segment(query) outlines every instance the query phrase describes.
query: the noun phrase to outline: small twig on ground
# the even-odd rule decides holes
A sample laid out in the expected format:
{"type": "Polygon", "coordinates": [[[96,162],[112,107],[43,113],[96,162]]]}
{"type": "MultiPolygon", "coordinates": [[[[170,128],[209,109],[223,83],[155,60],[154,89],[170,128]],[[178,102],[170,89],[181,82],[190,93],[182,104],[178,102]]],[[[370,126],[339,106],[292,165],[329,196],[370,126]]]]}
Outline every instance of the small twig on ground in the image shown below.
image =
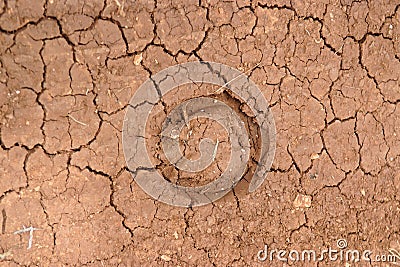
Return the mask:
{"type": "Polygon", "coordinates": [[[37,230],[41,230],[43,229],[35,228],[31,226],[27,228],[24,226],[23,225],[23,229],[19,230],[14,232],[14,234],[21,234],[27,232],[29,232],[29,238],[28,245],[27,249],[30,249],[32,247],[33,237],[33,231],[37,230]]]}
{"type": "Polygon", "coordinates": [[[72,116],[73,115],[68,114],[69,119],[70,118],[77,123],[83,125],[83,126],[87,126],[88,125],[84,123],[79,121],[72,116]]]}

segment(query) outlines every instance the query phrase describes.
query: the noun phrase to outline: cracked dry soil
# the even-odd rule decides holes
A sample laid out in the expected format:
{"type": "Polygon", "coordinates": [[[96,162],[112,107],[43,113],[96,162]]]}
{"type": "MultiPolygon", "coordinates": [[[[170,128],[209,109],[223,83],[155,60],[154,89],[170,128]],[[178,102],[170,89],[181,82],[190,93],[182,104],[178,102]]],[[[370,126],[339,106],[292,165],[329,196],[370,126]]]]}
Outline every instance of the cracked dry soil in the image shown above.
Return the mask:
{"type": "MultiPolygon", "coordinates": [[[[385,251],[389,248],[400,249],[400,0],[328,0],[194,1],[68,0],[0,0],[0,195],[1,225],[0,242],[1,266],[60,266],[69,264],[83,266],[267,266],[256,259],[257,252],[267,244],[270,248],[299,249],[333,247],[339,238],[346,238],[350,249],[385,251]],[[260,188],[250,195],[243,184],[218,202],[199,208],[176,208],[154,201],[138,187],[126,167],[122,151],[121,134],[124,112],[135,90],[152,74],[169,66],[195,60],[215,61],[246,71],[261,62],[249,75],[269,101],[277,129],[277,148],[272,170],[260,188]],[[23,227],[35,226],[32,248],[27,250],[29,233],[14,235],[23,227]]],[[[227,164],[225,155],[229,150],[229,140],[218,125],[204,121],[192,121],[181,137],[194,128],[192,139],[182,145],[187,156],[196,158],[198,139],[205,137],[221,141],[215,164],[198,176],[179,173],[157,154],[157,130],[169,106],[155,110],[153,135],[154,157],[167,179],[183,185],[199,185],[215,179],[227,164]]],[[[241,115],[246,116],[246,106],[223,93],[213,97],[230,101],[241,115]]],[[[338,266],[336,261],[315,263],[286,263],[295,266],[338,266]]],[[[256,148],[255,129],[248,118],[248,127],[256,148]]],[[[377,266],[363,262],[352,266],[377,266]]],[[[191,97],[182,91],[180,100],[191,97]]],[[[212,89],[198,91],[212,95],[212,89]]],[[[282,266],[282,262],[274,262],[269,266],[282,266]]]]}

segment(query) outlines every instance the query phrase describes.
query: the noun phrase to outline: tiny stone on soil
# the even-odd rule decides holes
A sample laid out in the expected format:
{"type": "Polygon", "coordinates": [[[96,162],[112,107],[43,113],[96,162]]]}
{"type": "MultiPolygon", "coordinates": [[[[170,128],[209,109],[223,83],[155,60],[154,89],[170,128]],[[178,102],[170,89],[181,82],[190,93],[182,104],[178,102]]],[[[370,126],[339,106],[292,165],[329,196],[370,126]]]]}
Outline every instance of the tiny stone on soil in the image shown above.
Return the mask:
{"type": "Polygon", "coordinates": [[[6,257],[11,256],[12,256],[12,253],[9,251],[6,252],[1,254],[0,255],[0,260],[4,260],[6,257]]]}
{"type": "Polygon", "coordinates": [[[161,258],[162,260],[167,261],[167,262],[171,260],[171,257],[170,257],[166,255],[162,255],[161,258]]]}
{"type": "Polygon", "coordinates": [[[311,207],[311,201],[312,197],[307,195],[299,194],[298,194],[295,199],[293,203],[294,207],[297,208],[307,208],[311,207]]]}
{"type": "Polygon", "coordinates": [[[10,120],[14,118],[13,114],[7,114],[5,117],[10,120]]]}
{"type": "Polygon", "coordinates": [[[178,239],[179,236],[177,232],[175,231],[173,235],[174,235],[175,239],[178,239]]]}
{"type": "Polygon", "coordinates": [[[135,55],[134,58],[134,64],[136,65],[140,65],[140,62],[141,64],[143,58],[142,54],[137,54],[139,55],[135,55]]]}
{"type": "Polygon", "coordinates": [[[312,155],[311,153],[311,159],[314,160],[319,158],[319,155],[317,153],[313,153],[312,155]]]}

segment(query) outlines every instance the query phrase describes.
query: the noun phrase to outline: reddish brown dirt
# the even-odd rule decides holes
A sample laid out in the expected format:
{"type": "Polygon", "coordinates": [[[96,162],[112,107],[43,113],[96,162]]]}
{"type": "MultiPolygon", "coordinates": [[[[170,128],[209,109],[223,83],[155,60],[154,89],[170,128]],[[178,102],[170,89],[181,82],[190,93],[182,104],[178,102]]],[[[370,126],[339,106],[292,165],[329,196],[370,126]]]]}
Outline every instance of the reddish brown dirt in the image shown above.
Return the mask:
{"type": "MultiPolygon", "coordinates": [[[[0,218],[2,229],[0,236],[0,266],[61,266],[69,264],[83,266],[339,266],[337,262],[304,263],[260,262],[255,255],[266,244],[271,248],[320,250],[329,246],[335,247],[338,239],[346,239],[350,248],[388,254],[388,248],[400,250],[400,0],[349,1],[324,0],[220,1],[154,1],[98,0],[89,1],[27,0],[0,0],[0,218]],[[130,98],[141,84],[151,75],[169,66],[195,60],[215,61],[246,71],[261,62],[249,75],[269,101],[277,129],[277,148],[272,170],[260,188],[253,193],[247,193],[246,182],[222,199],[204,207],[186,209],[168,206],[152,199],[139,188],[125,166],[121,138],[124,114],[130,98]],[[29,233],[13,234],[24,227],[34,226],[32,249],[27,249],[29,233]]],[[[227,138],[218,126],[200,120],[188,126],[194,128],[193,139],[187,140],[187,156],[196,158],[196,146],[201,137],[219,138],[221,145],[216,162],[199,177],[180,173],[161,159],[160,171],[173,182],[185,185],[197,185],[213,180],[226,165],[225,152],[229,151],[227,138]]],[[[221,95],[244,117],[249,116],[245,107],[229,96],[221,95]]],[[[346,266],[387,266],[366,262],[346,266]]],[[[169,99],[171,105],[186,98],[184,93],[181,98],[169,99]]],[[[257,141],[253,130],[251,136],[254,145],[257,141]]],[[[166,114],[153,117],[157,122],[166,114]]]]}

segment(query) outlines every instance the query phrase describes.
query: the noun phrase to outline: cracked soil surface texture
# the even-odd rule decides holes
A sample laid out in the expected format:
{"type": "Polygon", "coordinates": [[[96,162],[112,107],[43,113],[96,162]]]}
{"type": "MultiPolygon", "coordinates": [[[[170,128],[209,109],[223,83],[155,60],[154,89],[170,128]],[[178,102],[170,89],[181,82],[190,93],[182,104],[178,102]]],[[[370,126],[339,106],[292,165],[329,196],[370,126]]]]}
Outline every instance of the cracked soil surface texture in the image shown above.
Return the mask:
{"type": "MultiPolygon", "coordinates": [[[[276,249],[317,249],[335,245],[338,239],[346,239],[351,249],[385,251],[390,248],[400,250],[400,0],[282,0],[238,1],[64,0],[0,0],[0,218],[2,229],[0,236],[0,266],[219,266],[267,266],[255,257],[265,244],[276,249]],[[169,66],[194,60],[214,61],[245,71],[259,87],[270,104],[277,130],[277,149],[272,169],[261,187],[249,194],[246,185],[241,183],[224,198],[207,206],[187,209],[168,206],[152,199],[138,187],[126,166],[122,148],[122,128],[124,115],[130,99],[141,84],[153,74],[169,66]],[[13,234],[24,227],[34,226],[32,249],[27,249],[29,233],[13,234]]],[[[160,172],[173,183],[189,186],[205,184],[217,178],[227,165],[230,140],[219,125],[205,120],[191,121],[181,135],[186,157],[198,158],[198,141],[204,137],[221,141],[216,160],[209,168],[197,175],[178,171],[166,161],[158,146],[161,121],[175,104],[195,96],[183,88],[178,93],[167,96],[164,105],[153,109],[148,146],[160,172]]],[[[257,156],[257,130],[245,105],[227,93],[215,93],[215,87],[199,86],[198,95],[208,95],[229,103],[245,121],[251,135],[252,157],[247,174],[250,174],[257,156]]],[[[339,266],[326,261],[311,263],[287,262],[285,266],[339,266]]],[[[364,262],[353,266],[378,266],[364,262]]],[[[282,262],[274,262],[269,266],[282,266],[282,262]]]]}

